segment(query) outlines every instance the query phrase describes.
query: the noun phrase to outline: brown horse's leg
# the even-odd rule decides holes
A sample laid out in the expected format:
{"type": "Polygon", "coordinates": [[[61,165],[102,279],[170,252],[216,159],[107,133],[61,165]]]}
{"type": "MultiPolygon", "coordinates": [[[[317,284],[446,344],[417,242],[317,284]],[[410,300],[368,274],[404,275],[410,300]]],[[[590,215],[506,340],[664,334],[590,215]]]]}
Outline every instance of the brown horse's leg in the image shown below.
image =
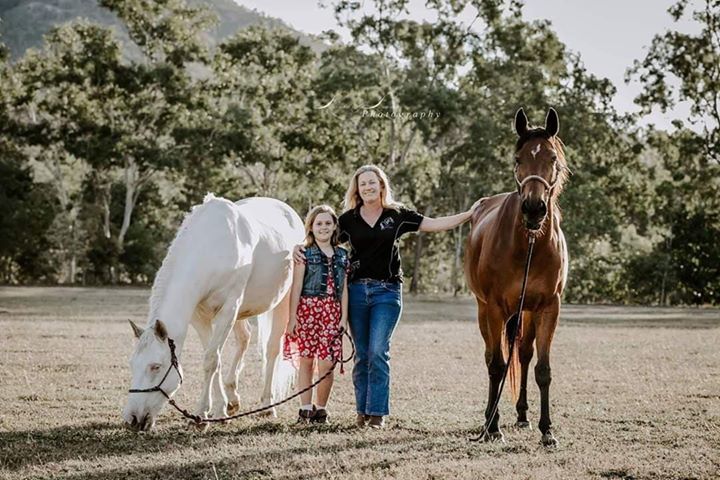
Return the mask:
{"type": "Polygon", "coordinates": [[[536,335],[537,341],[538,359],[535,369],[535,378],[540,390],[541,404],[541,414],[539,424],[539,428],[542,435],[542,443],[547,446],[553,446],[557,445],[557,441],[552,434],[551,429],[549,389],[551,381],[551,371],[549,357],[551,345],[554,333],[558,320],[560,304],[558,297],[553,304],[544,310],[538,321],[536,335]]]}
{"type": "Polygon", "coordinates": [[[516,426],[520,428],[529,428],[530,424],[527,419],[527,412],[528,408],[527,397],[527,385],[529,366],[534,353],[535,327],[535,313],[524,312],[523,315],[523,322],[522,337],[519,352],[519,357],[521,369],[521,380],[518,400],[516,404],[517,418],[516,426]]]}
{"type": "Polygon", "coordinates": [[[504,322],[503,317],[503,313],[499,306],[488,303],[486,306],[486,326],[487,330],[486,345],[485,358],[489,376],[489,380],[488,403],[485,412],[486,423],[488,426],[486,439],[491,440],[502,440],[503,436],[498,426],[500,414],[498,410],[492,418],[490,418],[505,368],[505,362],[501,346],[501,339],[504,322]]]}

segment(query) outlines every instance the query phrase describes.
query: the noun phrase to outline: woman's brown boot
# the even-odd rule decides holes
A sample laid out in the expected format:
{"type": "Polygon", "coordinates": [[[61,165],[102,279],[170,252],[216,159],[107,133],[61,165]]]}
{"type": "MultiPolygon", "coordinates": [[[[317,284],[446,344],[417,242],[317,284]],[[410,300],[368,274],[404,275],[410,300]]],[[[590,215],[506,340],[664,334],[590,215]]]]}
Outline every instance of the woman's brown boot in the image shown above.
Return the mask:
{"type": "Polygon", "coordinates": [[[383,416],[379,416],[371,415],[370,417],[369,415],[368,427],[376,429],[380,429],[384,427],[384,418],[383,416]]]}

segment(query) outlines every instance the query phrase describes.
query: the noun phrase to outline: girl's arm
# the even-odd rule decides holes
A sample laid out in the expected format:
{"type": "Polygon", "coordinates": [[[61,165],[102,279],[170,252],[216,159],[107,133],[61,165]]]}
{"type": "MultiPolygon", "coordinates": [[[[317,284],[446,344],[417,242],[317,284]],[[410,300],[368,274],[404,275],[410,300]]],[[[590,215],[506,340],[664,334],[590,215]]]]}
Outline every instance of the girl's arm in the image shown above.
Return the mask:
{"type": "Polygon", "coordinates": [[[293,278],[290,296],[290,317],[288,325],[286,329],[287,333],[293,334],[297,323],[297,312],[304,279],[305,269],[306,267],[304,263],[295,263],[293,273],[293,278]]]}
{"type": "Polygon", "coordinates": [[[481,203],[482,199],[479,199],[472,205],[468,211],[453,215],[435,218],[424,217],[419,227],[419,231],[424,232],[437,232],[449,230],[469,220],[473,212],[481,203]]]}
{"type": "Polygon", "coordinates": [[[346,273],[341,302],[341,320],[340,324],[342,328],[346,331],[348,330],[348,302],[349,304],[348,295],[347,275],[346,273]]]}

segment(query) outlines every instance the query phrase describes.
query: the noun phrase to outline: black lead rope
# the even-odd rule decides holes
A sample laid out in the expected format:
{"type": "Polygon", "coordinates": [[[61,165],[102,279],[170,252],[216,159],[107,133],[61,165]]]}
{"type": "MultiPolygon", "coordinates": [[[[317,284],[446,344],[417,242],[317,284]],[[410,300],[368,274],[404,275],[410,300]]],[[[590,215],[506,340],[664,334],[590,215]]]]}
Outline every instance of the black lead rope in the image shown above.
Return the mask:
{"type": "Polygon", "coordinates": [[[484,439],[488,432],[489,427],[497,413],[501,396],[514,351],[515,339],[521,327],[522,312],[525,298],[527,282],[532,254],[535,241],[535,234],[529,233],[529,244],[520,298],[517,312],[507,320],[505,327],[505,331],[509,333],[508,340],[509,344],[508,357],[496,397],[494,401],[490,416],[486,420],[485,424],[481,433],[478,437],[471,438],[470,441],[480,441],[484,439]],[[514,326],[510,323],[514,321],[514,326]]]}
{"type": "MultiPolygon", "coordinates": [[[[333,373],[338,363],[343,364],[348,363],[355,356],[355,347],[352,338],[345,330],[341,328],[338,334],[333,340],[340,338],[342,342],[343,335],[348,337],[351,347],[351,354],[346,358],[335,358],[331,369],[309,386],[280,401],[248,411],[229,416],[214,418],[204,418],[191,413],[187,410],[180,407],[161,387],[172,368],[175,368],[180,378],[180,384],[182,384],[183,378],[179,366],[175,350],[175,344],[172,339],[168,339],[171,355],[171,364],[162,379],[157,386],[146,389],[131,389],[128,393],[146,393],[158,391],[168,399],[169,404],[179,412],[186,418],[192,420],[197,424],[214,423],[225,422],[239,418],[252,415],[275,407],[283,404],[310,390],[319,384],[326,378],[333,373]]],[[[332,343],[330,347],[331,354],[334,358],[332,343]]]]}

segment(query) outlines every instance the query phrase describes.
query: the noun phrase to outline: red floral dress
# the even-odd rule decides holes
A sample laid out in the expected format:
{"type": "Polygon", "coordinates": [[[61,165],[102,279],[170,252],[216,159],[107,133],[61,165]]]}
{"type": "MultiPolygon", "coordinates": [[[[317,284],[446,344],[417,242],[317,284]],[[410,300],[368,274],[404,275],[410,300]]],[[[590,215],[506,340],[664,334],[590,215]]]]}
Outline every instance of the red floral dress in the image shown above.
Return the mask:
{"type": "Polygon", "coordinates": [[[284,339],[283,352],[285,360],[291,360],[297,365],[298,357],[313,358],[328,361],[338,360],[342,359],[342,338],[339,334],[342,310],[340,301],[335,298],[334,275],[330,274],[327,277],[327,295],[323,297],[319,296],[300,296],[297,313],[297,323],[294,333],[287,333],[284,339]]]}

